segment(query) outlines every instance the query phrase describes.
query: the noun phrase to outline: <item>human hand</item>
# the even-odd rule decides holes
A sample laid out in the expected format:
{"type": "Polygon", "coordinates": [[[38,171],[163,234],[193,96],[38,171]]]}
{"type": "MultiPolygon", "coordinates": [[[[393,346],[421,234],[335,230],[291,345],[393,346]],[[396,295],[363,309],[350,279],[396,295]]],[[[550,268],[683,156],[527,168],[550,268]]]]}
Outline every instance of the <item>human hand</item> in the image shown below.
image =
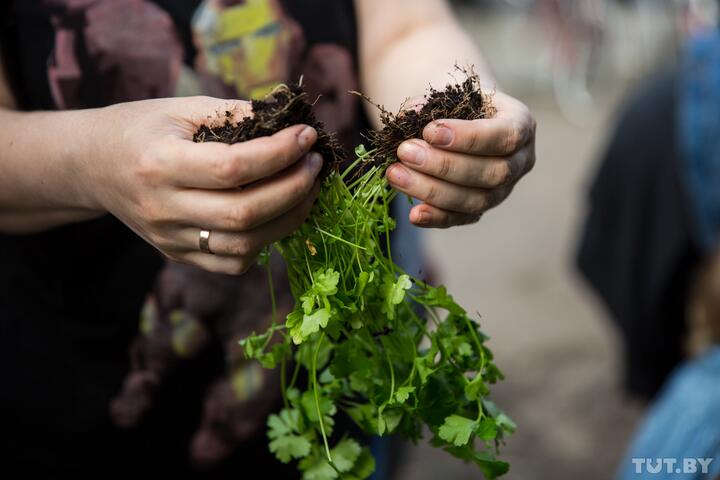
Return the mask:
{"type": "Polygon", "coordinates": [[[518,100],[498,92],[492,99],[498,113],[493,118],[470,121],[450,119],[434,121],[425,127],[422,140],[415,139],[404,142],[397,151],[399,162],[388,168],[387,177],[392,186],[403,193],[423,201],[410,210],[410,221],[419,227],[444,228],[477,222],[484,212],[502,202],[511,192],[518,180],[535,166],[535,138],[536,122],[527,107],[518,100]]]}
{"type": "Polygon", "coordinates": [[[293,232],[308,215],[319,189],[318,175],[322,165],[321,155],[309,152],[318,137],[313,128],[302,125],[290,127],[274,135],[232,145],[214,142],[194,143],[191,138],[198,125],[207,122],[212,113],[230,111],[239,119],[251,114],[251,103],[202,97],[149,100],[119,104],[95,111],[87,147],[77,170],[81,175],[91,208],[110,212],[172,260],[197,266],[216,273],[239,274],[250,268],[261,248],[293,232]],[[210,230],[209,246],[214,255],[199,251],[200,229],[210,230]]]}

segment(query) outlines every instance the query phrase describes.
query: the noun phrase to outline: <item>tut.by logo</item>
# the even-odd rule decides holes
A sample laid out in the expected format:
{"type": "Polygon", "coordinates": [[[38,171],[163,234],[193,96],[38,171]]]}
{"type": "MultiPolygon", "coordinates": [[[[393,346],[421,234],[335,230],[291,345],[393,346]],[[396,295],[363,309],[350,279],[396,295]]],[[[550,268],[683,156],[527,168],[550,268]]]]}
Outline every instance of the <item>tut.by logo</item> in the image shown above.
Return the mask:
{"type": "Polygon", "coordinates": [[[646,473],[651,474],[669,473],[682,474],[708,474],[710,464],[714,460],[711,458],[684,458],[680,459],[674,458],[632,458],[631,461],[634,465],[636,474],[646,473]]]}

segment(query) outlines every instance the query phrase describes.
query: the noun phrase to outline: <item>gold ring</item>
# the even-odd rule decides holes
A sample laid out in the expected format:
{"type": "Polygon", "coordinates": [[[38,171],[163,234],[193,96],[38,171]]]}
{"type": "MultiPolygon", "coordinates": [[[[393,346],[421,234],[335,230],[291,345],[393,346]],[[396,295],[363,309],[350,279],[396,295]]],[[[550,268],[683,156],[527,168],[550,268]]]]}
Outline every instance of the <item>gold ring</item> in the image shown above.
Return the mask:
{"type": "Polygon", "coordinates": [[[210,248],[209,243],[211,231],[209,230],[201,229],[199,237],[199,248],[202,253],[211,254],[215,254],[210,248]]]}

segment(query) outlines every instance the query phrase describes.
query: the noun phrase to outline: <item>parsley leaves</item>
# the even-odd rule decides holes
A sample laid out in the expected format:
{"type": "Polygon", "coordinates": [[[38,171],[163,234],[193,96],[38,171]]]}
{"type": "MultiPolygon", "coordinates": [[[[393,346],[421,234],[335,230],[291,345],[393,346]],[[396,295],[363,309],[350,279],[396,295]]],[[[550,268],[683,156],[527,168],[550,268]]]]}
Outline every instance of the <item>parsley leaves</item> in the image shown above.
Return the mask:
{"type": "Polygon", "coordinates": [[[503,377],[486,345],[488,338],[442,286],[434,287],[413,278],[393,263],[387,234],[395,227],[388,208],[396,192],[387,186],[382,166],[359,167],[369,154],[364,148],[357,148],[358,161],[342,173],[331,173],[326,179],[309,219],[294,233],[274,246],[284,258],[296,306],[281,325],[276,321],[267,332],[252,335],[240,342],[247,357],[258,360],[264,367],[282,369],[284,409],[268,418],[269,449],[284,464],[296,459],[304,480],[366,479],[376,467],[370,451],[355,440],[334,429],[336,416],[341,412],[349,416],[365,432],[378,435],[397,434],[412,440],[421,439],[424,426],[433,433],[432,444],[463,460],[475,464],[488,479],[504,474],[510,466],[496,458],[497,448],[517,426],[489,400],[490,386],[503,377]]]}

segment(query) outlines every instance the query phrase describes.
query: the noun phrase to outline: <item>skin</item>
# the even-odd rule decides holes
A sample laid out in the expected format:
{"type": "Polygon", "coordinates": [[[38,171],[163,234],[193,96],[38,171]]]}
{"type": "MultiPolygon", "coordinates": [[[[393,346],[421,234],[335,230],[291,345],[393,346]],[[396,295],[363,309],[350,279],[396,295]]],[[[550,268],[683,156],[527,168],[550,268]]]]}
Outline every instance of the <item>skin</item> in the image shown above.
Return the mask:
{"type": "Polygon", "coordinates": [[[110,212],[170,259],[199,266],[212,272],[240,274],[250,266],[263,246],[282,238],[297,228],[309,212],[319,189],[318,174],[322,165],[322,157],[309,151],[318,136],[315,130],[303,125],[294,126],[272,136],[234,145],[215,143],[194,144],[191,139],[196,124],[210,112],[230,110],[241,116],[250,113],[249,103],[200,97],[163,99],[124,103],[101,109],[60,112],[23,113],[0,109],[0,123],[6,126],[0,140],[5,146],[0,164],[0,231],[18,234],[34,233],[56,226],[95,218],[110,212]],[[211,230],[210,247],[215,255],[202,254],[198,249],[199,225],[211,230]]]}
{"type": "MultiPolygon", "coordinates": [[[[216,143],[195,144],[190,140],[195,127],[216,112],[232,111],[240,117],[249,113],[248,102],[201,97],[161,99],[118,104],[106,108],[56,112],[18,112],[5,78],[0,77],[0,217],[0,232],[15,234],[37,233],[65,224],[90,220],[110,212],[170,259],[199,266],[213,272],[236,274],[246,271],[262,248],[295,230],[306,218],[319,189],[317,178],[323,160],[311,152],[317,133],[304,125],[293,126],[275,135],[230,146],[216,143]],[[215,255],[198,252],[199,229],[211,229],[210,246],[215,255]]],[[[499,92],[493,98],[499,114],[493,119],[474,121],[442,120],[426,126],[423,139],[404,143],[397,152],[401,162],[388,170],[388,179],[395,188],[424,202],[411,209],[410,221],[422,227],[447,227],[475,222],[483,212],[507,198],[518,179],[534,166],[535,122],[525,105],[499,92]]],[[[443,0],[392,0],[363,0],[356,3],[360,29],[360,69],[363,92],[391,108],[398,108],[408,92],[424,92],[429,81],[437,87],[447,82],[446,72],[452,71],[454,63],[475,65],[487,85],[495,84],[479,51],[463,32],[443,0]]]]}
{"type": "MultiPolygon", "coordinates": [[[[525,105],[497,90],[492,101],[498,112],[494,118],[472,121],[442,120],[431,123],[423,131],[423,140],[406,141],[398,150],[399,163],[388,169],[388,180],[397,190],[423,201],[410,211],[410,222],[421,227],[444,228],[476,222],[484,212],[502,202],[511,192],[518,180],[533,168],[535,161],[535,120],[525,105]]],[[[446,72],[453,72],[455,65],[472,65],[480,76],[486,92],[496,91],[496,82],[479,50],[460,26],[445,0],[392,0],[363,0],[355,2],[360,20],[360,50],[364,93],[392,111],[398,111],[409,93],[425,92],[428,82],[438,89],[452,80],[446,72]]],[[[372,107],[369,111],[379,127],[378,114],[372,107]]]]}

